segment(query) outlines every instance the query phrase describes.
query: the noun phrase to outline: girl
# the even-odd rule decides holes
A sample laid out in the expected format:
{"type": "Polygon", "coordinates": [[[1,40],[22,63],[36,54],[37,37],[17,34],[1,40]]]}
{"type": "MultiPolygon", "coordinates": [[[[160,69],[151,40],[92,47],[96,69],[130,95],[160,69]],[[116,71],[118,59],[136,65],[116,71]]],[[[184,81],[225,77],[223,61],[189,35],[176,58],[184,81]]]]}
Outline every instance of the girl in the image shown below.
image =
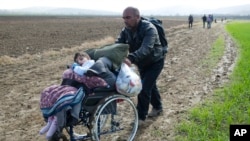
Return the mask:
{"type": "Polygon", "coordinates": [[[95,61],[93,59],[92,61],[88,54],[84,52],[82,53],[77,52],[76,54],[75,52],[74,61],[74,62],[71,67],[74,72],[81,76],[93,65],[94,65],[95,61]]]}

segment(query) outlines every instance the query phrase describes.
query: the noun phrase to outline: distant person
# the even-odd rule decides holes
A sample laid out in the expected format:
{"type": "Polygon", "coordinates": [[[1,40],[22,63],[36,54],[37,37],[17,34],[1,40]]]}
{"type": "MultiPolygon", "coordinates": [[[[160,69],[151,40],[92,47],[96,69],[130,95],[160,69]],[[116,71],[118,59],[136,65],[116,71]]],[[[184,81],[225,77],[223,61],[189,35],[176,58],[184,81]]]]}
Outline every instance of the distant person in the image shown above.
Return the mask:
{"type": "Polygon", "coordinates": [[[188,20],[189,28],[192,28],[193,22],[193,16],[191,15],[189,15],[188,20]]]}
{"type": "Polygon", "coordinates": [[[210,14],[211,22],[215,21],[214,20],[213,14],[210,14]]]}
{"type": "Polygon", "coordinates": [[[208,15],[207,20],[207,28],[210,29],[211,27],[211,21],[212,23],[211,15],[208,15]]]}
{"type": "Polygon", "coordinates": [[[212,24],[214,21],[214,19],[213,14],[208,15],[210,16],[211,20],[210,25],[210,29],[212,25],[212,24]]]}
{"type": "Polygon", "coordinates": [[[205,28],[206,27],[207,17],[204,13],[204,16],[202,18],[203,24],[203,28],[205,28]]]}
{"type": "Polygon", "coordinates": [[[138,97],[137,109],[139,118],[139,126],[147,124],[146,119],[148,117],[155,117],[159,115],[163,112],[163,109],[161,97],[159,91],[157,87],[157,79],[161,72],[164,66],[165,53],[161,44],[159,36],[156,27],[151,23],[145,20],[141,19],[140,13],[138,9],[134,7],[127,7],[123,12],[123,19],[125,26],[122,30],[115,43],[125,43],[129,44],[129,54],[125,60],[125,63],[131,66],[131,64],[135,64],[138,66],[143,86],[141,91],[138,97]],[[148,113],[150,103],[152,106],[152,112],[148,113]]]}

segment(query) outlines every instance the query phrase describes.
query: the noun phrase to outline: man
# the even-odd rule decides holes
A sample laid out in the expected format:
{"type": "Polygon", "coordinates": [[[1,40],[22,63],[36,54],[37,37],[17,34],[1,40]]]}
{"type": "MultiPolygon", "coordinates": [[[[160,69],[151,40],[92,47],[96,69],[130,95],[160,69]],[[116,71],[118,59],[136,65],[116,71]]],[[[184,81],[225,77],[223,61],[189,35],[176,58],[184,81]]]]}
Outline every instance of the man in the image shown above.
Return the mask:
{"type": "Polygon", "coordinates": [[[205,28],[205,26],[207,19],[206,15],[204,13],[204,16],[202,18],[203,24],[203,28],[205,28]]]}
{"type": "Polygon", "coordinates": [[[147,116],[152,117],[158,116],[163,110],[161,99],[156,83],[157,78],[161,72],[164,65],[165,53],[161,44],[160,41],[157,30],[154,25],[147,21],[141,19],[139,10],[134,7],[127,7],[123,12],[123,18],[125,26],[122,30],[115,43],[124,43],[129,44],[129,55],[124,61],[127,65],[135,64],[138,66],[143,85],[142,90],[138,96],[138,100],[137,107],[139,119],[139,125],[145,123],[147,116]],[[149,104],[151,104],[153,108],[149,114],[148,112],[149,108],[149,104]]]}
{"type": "Polygon", "coordinates": [[[188,18],[189,28],[192,28],[193,22],[193,16],[191,15],[190,14],[188,18]]]}

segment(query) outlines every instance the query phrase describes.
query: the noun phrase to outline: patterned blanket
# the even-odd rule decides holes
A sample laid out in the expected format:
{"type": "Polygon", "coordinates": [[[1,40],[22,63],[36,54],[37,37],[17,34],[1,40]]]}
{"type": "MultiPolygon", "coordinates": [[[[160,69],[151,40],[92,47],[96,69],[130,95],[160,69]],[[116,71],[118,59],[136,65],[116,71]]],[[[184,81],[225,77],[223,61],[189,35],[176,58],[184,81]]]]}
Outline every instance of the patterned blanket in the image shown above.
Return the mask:
{"type": "Polygon", "coordinates": [[[45,118],[46,117],[56,114],[56,113],[61,111],[64,107],[70,106],[71,108],[75,105],[81,102],[87,91],[87,90],[92,89],[99,87],[107,87],[109,86],[105,80],[99,77],[95,76],[90,76],[92,77],[84,76],[86,75],[81,76],[77,74],[71,69],[66,69],[68,70],[65,70],[62,77],[64,81],[62,82],[65,84],[59,85],[53,85],[46,88],[41,92],[40,103],[40,108],[45,118]],[[84,91],[82,86],[86,86],[87,87],[84,91]]]}
{"type": "Polygon", "coordinates": [[[54,85],[44,89],[41,94],[40,104],[40,108],[44,116],[44,117],[48,117],[57,113],[58,112],[60,112],[64,107],[69,106],[73,107],[77,104],[80,103],[85,95],[85,94],[82,88],[78,89],[78,90],[75,88],[71,86],[63,85],[65,86],[56,85],[54,85]]]}
{"type": "Polygon", "coordinates": [[[84,76],[86,75],[81,76],[76,73],[71,69],[66,69],[68,70],[65,70],[63,74],[62,79],[69,79],[74,80],[80,83],[85,85],[86,87],[87,85],[87,88],[91,89],[99,87],[108,87],[108,83],[103,79],[97,76],[84,76]]]}

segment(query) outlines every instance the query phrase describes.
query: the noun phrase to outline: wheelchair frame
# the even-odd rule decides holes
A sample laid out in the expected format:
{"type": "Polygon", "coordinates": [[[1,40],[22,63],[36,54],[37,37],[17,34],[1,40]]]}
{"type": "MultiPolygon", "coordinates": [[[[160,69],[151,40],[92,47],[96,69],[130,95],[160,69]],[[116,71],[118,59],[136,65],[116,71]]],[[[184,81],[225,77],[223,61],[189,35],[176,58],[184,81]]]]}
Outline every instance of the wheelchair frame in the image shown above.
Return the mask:
{"type": "MultiPolygon", "coordinates": [[[[67,132],[71,141],[82,141],[87,140],[98,141],[103,140],[107,141],[120,140],[132,141],[136,134],[138,127],[138,116],[136,108],[133,102],[130,97],[120,94],[115,91],[98,90],[90,94],[85,95],[83,99],[78,121],[74,124],[67,124],[64,128],[67,132]],[[78,132],[78,130],[82,130],[84,128],[87,133],[78,132]]],[[[54,137],[49,141],[55,141],[55,138],[63,138],[64,141],[66,137],[60,133],[55,133],[54,137]]]]}

